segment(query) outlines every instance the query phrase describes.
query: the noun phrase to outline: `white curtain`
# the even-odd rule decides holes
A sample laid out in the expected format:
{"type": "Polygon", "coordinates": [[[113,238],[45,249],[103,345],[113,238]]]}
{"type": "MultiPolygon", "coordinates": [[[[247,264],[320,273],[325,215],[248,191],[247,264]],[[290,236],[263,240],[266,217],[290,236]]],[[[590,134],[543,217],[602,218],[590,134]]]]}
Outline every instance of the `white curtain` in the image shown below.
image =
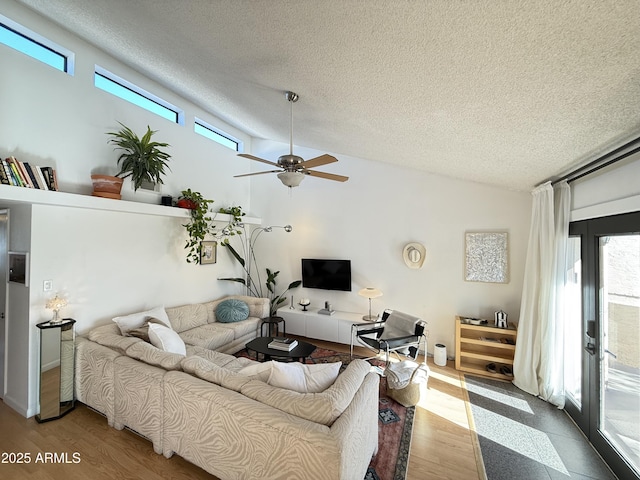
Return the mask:
{"type": "Polygon", "coordinates": [[[570,188],[566,182],[559,183],[554,190],[549,181],[532,191],[533,199],[532,216],[527,255],[514,363],[514,384],[523,390],[556,405],[561,409],[564,405],[564,382],[563,377],[564,337],[563,299],[570,205],[570,188]]]}

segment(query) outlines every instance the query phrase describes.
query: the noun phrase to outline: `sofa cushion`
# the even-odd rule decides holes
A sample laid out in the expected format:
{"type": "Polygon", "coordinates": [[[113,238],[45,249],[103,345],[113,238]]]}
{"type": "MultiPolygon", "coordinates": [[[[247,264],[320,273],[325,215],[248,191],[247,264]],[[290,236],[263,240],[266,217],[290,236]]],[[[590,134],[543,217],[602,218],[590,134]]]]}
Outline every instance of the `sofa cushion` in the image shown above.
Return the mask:
{"type": "Polygon", "coordinates": [[[144,324],[148,317],[156,318],[170,328],[172,328],[172,325],[163,306],[159,306],[150,310],[135,313],[123,316],[119,316],[112,319],[118,326],[123,336],[125,336],[129,330],[140,327],[144,324]]]}
{"type": "Polygon", "coordinates": [[[183,355],[163,351],[150,344],[137,339],[139,341],[126,349],[126,355],[134,359],[139,360],[150,365],[156,366],[168,370],[181,370],[180,362],[186,357],[183,355]]]}
{"type": "Polygon", "coordinates": [[[250,317],[243,321],[232,323],[224,323],[216,322],[215,324],[217,327],[226,329],[232,331],[235,339],[242,337],[248,334],[253,334],[254,336],[258,336],[261,321],[262,320],[254,317],[250,317]]]}
{"type": "Polygon", "coordinates": [[[141,339],[132,337],[123,337],[120,332],[119,327],[114,323],[105,325],[92,329],[87,336],[90,340],[106,347],[112,348],[120,353],[124,354],[129,347],[134,344],[140,342],[144,342],[141,339]]]}
{"type": "Polygon", "coordinates": [[[196,345],[213,350],[214,350],[227,344],[234,340],[234,330],[222,327],[215,323],[213,324],[207,324],[184,331],[180,332],[180,336],[186,344],[196,345]]]}
{"type": "Polygon", "coordinates": [[[313,364],[308,365],[297,362],[286,363],[280,362],[273,362],[271,372],[269,377],[267,383],[274,386],[288,389],[302,393],[319,393],[325,390],[334,383],[338,375],[342,362],[331,363],[313,364]]]}
{"type": "Polygon", "coordinates": [[[236,358],[235,356],[207,349],[199,346],[187,345],[187,356],[199,356],[218,366],[232,371],[237,372],[249,365],[259,363],[247,358],[241,357],[236,358]]]}
{"type": "Polygon", "coordinates": [[[204,380],[234,391],[239,392],[244,385],[251,380],[250,377],[245,376],[219,366],[199,356],[190,356],[182,360],[181,366],[184,371],[204,380]]]}
{"type": "Polygon", "coordinates": [[[242,368],[238,373],[244,375],[260,380],[267,383],[272,373],[273,365],[273,361],[269,361],[260,363],[255,362],[242,368]]]}
{"type": "Polygon", "coordinates": [[[215,311],[217,321],[223,323],[232,323],[248,319],[249,314],[249,307],[245,301],[234,299],[228,299],[219,303],[215,311]]]}
{"type": "Polygon", "coordinates": [[[184,342],[176,332],[169,328],[163,325],[153,323],[149,323],[149,338],[152,345],[165,352],[174,353],[186,356],[186,348],[184,342]]]}
{"type": "Polygon", "coordinates": [[[308,420],[330,426],[344,411],[348,407],[363,381],[366,375],[370,372],[371,366],[367,361],[356,359],[351,362],[330,387],[320,393],[300,393],[272,386],[254,378],[241,387],[240,392],[248,397],[286,412],[308,420]]]}
{"type": "Polygon", "coordinates": [[[166,309],[167,315],[171,322],[172,328],[178,333],[204,325],[207,323],[207,310],[203,304],[190,304],[166,309]]]}

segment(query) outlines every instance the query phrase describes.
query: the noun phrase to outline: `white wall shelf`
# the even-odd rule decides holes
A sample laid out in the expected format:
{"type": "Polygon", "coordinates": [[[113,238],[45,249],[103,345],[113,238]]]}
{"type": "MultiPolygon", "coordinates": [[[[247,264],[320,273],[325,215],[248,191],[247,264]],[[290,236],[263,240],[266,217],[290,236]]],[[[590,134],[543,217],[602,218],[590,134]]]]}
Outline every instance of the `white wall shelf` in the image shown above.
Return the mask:
{"type": "MultiPolygon", "coordinates": [[[[0,206],[5,207],[15,204],[34,204],[80,208],[128,213],[182,218],[186,219],[190,217],[189,209],[123,200],[118,200],[79,194],[54,191],[50,191],[0,184],[0,206]]],[[[261,218],[244,216],[242,221],[247,224],[257,225],[261,224],[261,218]]],[[[214,216],[216,221],[226,222],[232,219],[230,215],[218,213],[214,216]]]]}

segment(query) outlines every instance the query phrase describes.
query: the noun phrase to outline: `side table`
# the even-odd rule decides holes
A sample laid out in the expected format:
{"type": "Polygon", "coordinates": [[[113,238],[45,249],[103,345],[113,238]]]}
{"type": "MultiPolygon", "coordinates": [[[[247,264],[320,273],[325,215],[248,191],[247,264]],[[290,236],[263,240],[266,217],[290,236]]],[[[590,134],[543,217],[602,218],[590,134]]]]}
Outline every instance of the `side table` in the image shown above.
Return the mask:
{"type": "Polygon", "coordinates": [[[74,389],[74,346],[75,340],[74,325],[76,321],[70,318],[66,318],[58,323],[49,321],[36,324],[40,332],[40,370],[39,393],[39,412],[36,416],[36,420],[40,423],[59,418],[73,410],[75,406],[74,389]]]}
{"type": "Polygon", "coordinates": [[[265,338],[264,331],[264,327],[267,326],[267,337],[273,336],[286,336],[286,322],[283,317],[277,316],[271,316],[262,319],[261,328],[261,336],[265,338]],[[281,322],[283,325],[283,331],[282,335],[279,334],[279,325],[281,322]],[[275,335],[273,331],[275,325],[275,335]]]}

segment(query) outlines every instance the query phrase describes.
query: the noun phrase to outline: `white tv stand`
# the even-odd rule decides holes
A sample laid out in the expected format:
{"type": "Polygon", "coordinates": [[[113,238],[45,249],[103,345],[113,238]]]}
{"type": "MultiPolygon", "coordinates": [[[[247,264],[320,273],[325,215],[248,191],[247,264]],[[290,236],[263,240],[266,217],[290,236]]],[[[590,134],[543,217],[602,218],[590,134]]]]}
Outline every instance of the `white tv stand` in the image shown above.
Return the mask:
{"type": "Polygon", "coordinates": [[[303,311],[297,308],[282,307],[278,310],[277,315],[283,317],[286,322],[286,333],[290,334],[302,336],[313,339],[318,339],[338,343],[347,344],[351,344],[351,325],[355,323],[360,324],[372,323],[364,320],[362,314],[337,311],[331,315],[318,314],[318,309],[312,309],[307,311],[303,311]]]}

